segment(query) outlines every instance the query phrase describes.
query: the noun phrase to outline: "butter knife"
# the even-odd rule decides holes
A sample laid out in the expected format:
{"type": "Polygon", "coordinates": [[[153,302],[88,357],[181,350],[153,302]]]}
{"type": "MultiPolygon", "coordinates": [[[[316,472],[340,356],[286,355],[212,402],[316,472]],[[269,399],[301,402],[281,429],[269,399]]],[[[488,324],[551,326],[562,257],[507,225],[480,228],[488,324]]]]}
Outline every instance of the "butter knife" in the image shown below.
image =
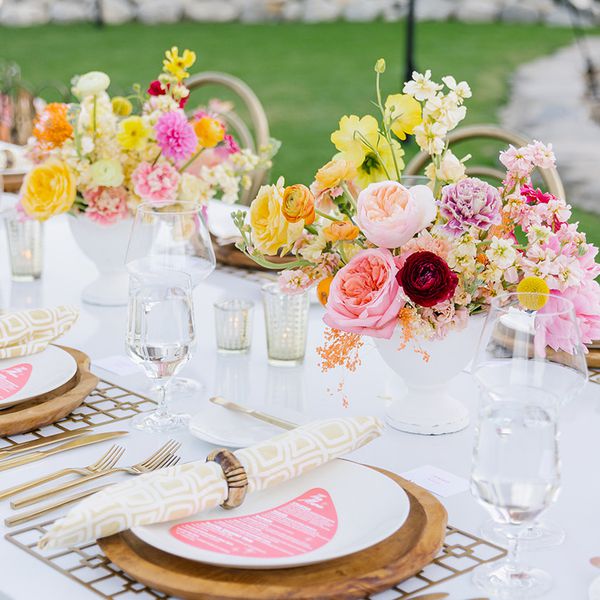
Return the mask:
{"type": "Polygon", "coordinates": [[[68,439],[81,436],[82,435],[90,432],[90,428],[87,427],[76,430],[68,431],[60,433],[47,437],[37,439],[0,450],[0,460],[11,457],[16,454],[27,451],[47,446],[68,439]]]}
{"type": "Polygon", "coordinates": [[[0,471],[27,464],[61,452],[93,444],[123,436],[129,433],[128,431],[117,431],[115,432],[108,432],[89,435],[82,438],[67,442],[49,450],[41,451],[37,451],[27,455],[20,457],[11,458],[0,462],[0,471]]]}
{"type": "Polygon", "coordinates": [[[210,397],[210,401],[215,404],[235,412],[239,412],[255,418],[270,424],[287,430],[291,430],[297,428],[298,424],[293,423],[256,410],[241,405],[219,396],[210,397]]]}

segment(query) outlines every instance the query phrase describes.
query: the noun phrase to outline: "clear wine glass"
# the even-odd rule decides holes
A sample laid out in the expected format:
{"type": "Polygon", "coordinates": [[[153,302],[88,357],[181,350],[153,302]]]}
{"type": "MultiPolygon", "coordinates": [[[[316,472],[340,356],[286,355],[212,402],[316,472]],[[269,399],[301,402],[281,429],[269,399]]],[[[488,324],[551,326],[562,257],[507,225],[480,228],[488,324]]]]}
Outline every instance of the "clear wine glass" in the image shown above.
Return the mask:
{"type": "Polygon", "coordinates": [[[495,521],[504,525],[509,544],[509,553],[503,561],[486,564],[476,569],[473,576],[474,582],[492,596],[514,600],[542,595],[552,587],[551,576],[542,570],[525,566],[519,556],[520,538],[527,526],[551,504],[559,488],[560,479],[558,454],[556,405],[551,397],[523,396],[523,387],[507,385],[496,391],[493,397],[484,392],[485,399],[482,403],[474,448],[471,487],[472,494],[490,513],[495,521]]]}
{"type": "MultiPolygon", "coordinates": [[[[210,275],[215,268],[216,260],[209,232],[199,205],[193,202],[180,202],[164,207],[144,202],[137,207],[136,216],[130,237],[125,262],[129,273],[144,272],[152,269],[161,268],[173,269],[186,273],[190,276],[194,288],[210,275]]],[[[189,378],[174,378],[171,384],[171,390],[178,395],[191,395],[202,390],[204,384],[189,378]]]]}
{"type": "MultiPolygon", "coordinates": [[[[569,300],[554,295],[531,293],[511,293],[499,296],[492,300],[478,349],[472,367],[472,372],[483,390],[487,391],[491,398],[502,397],[502,388],[519,389],[519,397],[552,398],[557,412],[561,405],[573,399],[583,387],[587,379],[587,369],[584,346],[581,342],[573,305],[569,300]]],[[[530,549],[543,548],[560,544],[565,538],[564,530],[553,524],[532,522],[520,538],[521,543],[530,549]]],[[[501,523],[491,520],[482,527],[482,536],[501,543],[506,541],[507,531],[501,523]]]]}
{"type": "Polygon", "coordinates": [[[149,377],[157,382],[159,393],[159,404],[155,411],[139,415],[132,420],[132,427],[146,431],[161,432],[176,430],[186,426],[190,415],[170,413],[168,408],[167,395],[170,380],[189,359],[195,340],[195,332],[191,280],[186,273],[163,269],[154,269],[145,273],[130,274],[130,281],[126,346],[129,355],[134,361],[142,366],[149,377]]]}

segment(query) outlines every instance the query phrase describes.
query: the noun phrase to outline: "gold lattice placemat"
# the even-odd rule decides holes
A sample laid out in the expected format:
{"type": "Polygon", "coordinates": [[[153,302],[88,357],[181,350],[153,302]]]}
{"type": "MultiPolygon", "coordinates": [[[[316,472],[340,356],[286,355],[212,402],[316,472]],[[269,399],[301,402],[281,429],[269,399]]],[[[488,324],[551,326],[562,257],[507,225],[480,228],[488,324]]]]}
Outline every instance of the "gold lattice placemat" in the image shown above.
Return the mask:
{"type": "MultiPolygon", "coordinates": [[[[51,521],[33,525],[5,534],[7,540],[103,598],[123,600],[148,600],[170,598],[166,594],[149,588],[134,580],[109,561],[95,543],[60,551],[41,551],[35,545],[51,521]]],[[[370,600],[396,600],[405,599],[430,587],[466,573],[481,564],[499,559],[506,554],[505,550],[473,535],[449,526],[447,530],[444,547],[435,560],[418,574],[387,591],[372,596],[370,600]]],[[[81,406],[70,415],[54,424],[29,433],[0,438],[0,448],[12,447],[27,441],[77,429],[115,423],[132,417],[151,408],[156,404],[153,400],[102,379],[96,388],[81,406]]]]}
{"type": "MultiPolygon", "coordinates": [[[[38,539],[45,533],[46,527],[53,522],[49,521],[6,534],[7,540],[66,576],[106,599],[124,600],[159,599],[171,598],[170,596],[149,588],[134,580],[109,561],[97,544],[91,543],[80,547],[57,551],[41,551],[36,546],[38,539]]],[[[403,600],[424,592],[431,587],[467,573],[484,563],[496,560],[507,554],[505,550],[464,531],[448,526],[444,545],[438,556],[418,574],[387,591],[370,596],[367,600],[403,600]]]]}
{"type": "Polygon", "coordinates": [[[589,372],[589,377],[590,381],[595,383],[600,384],[600,369],[590,369],[589,372]]]}

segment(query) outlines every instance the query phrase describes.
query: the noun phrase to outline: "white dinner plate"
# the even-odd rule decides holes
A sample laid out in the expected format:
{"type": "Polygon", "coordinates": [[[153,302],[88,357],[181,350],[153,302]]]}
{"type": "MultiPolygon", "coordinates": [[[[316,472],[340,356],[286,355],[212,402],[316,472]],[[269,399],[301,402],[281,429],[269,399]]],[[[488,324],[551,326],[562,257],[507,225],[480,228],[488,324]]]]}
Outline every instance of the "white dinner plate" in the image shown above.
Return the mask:
{"type": "Polygon", "coordinates": [[[352,462],[335,460],[300,477],[266,490],[249,494],[241,506],[230,511],[218,507],[178,521],[131,528],[134,534],[148,544],[168,553],[187,559],[224,567],[252,569],[290,568],[317,563],[345,556],[369,547],[387,538],[402,526],[409,514],[410,506],[408,497],[402,488],[388,477],[374,470],[352,462]]]}
{"type": "Polygon", "coordinates": [[[74,358],[64,350],[56,346],[50,345],[44,351],[29,356],[0,360],[0,408],[11,406],[56,389],[66,383],[76,374],[77,364],[74,358]]]}
{"type": "MultiPolygon", "coordinates": [[[[285,432],[283,429],[244,414],[232,411],[206,401],[191,419],[189,425],[189,431],[194,437],[215,445],[224,446],[228,448],[240,448],[250,446],[285,432]]],[[[300,425],[307,421],[306,417],[298,412],[290,410],[275,410],[270,407],[264,407],[263,411],[272,415],[300,425]]]]}

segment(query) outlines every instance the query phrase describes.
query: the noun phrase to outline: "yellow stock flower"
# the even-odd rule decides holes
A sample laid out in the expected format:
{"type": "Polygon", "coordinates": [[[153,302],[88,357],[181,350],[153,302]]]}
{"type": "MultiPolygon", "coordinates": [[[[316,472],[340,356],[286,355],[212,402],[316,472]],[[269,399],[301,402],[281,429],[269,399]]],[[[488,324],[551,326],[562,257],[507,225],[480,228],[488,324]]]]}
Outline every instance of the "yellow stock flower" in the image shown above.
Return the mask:
{"type": "Polygon", "coordinates": [[[126,98],[121,96],[114,96],[111,101],[113,112],[116,116],[126,117],[130,115],[133,109],[132,103],[126,98]]]}
{"type": "Polygon", "coordinates": [[[259,251],[268,255],[274,255],[282,248],[287,250],[302,234],[304,226],[303,220],[296,223],[289,223],[282,212],[283,191],[283,183],[280,179],[276,185],[267,185],[261,187],[256,198],[252,203],[249,211],[250,223],[252,230],[252,242],[259,251]]]}
{"type": "Polygon", "coordinates": [[[344,158],[355,165],[361,164],[368,150],[364,143],[364,139],[371,139],[378,136],[378,123],[376,119],[369,115],[360,118],[355,115],[341,117],[339,124],[339,129],[331,134],[331,141],[339,151],[343,153],[344,158]]]}
{"type": "Polygon", "coordinates": [[[190,67],[196,62],[196,53],[187,49],[185,49],[180,57],[178,46],[174,46],[165,52],[165,58],[163,61],[164,71],[171,74],[179,81],[180,81],[190,76],[187,70],[190,67]]]}
{"type": "Polygon", "coordinates": [[[138,116],[125,118],[120,124],[117,139],[120,145],[127,150],[138,150],[144,147],[148,139],[150,132],[144,123],[142,118],[138,116]]]}
{"type": "Polygon", "coordinates": [[[391,123],[390,128],[397,137],[402,140],[406,139],[406,134],[413,135],[415,127],[419,125],[422,121],[421,106],[419,102],[412,97],[406,94],[395,94],[387,97],[385,104],[385,120],[391,123]]]}
{"type": "Polygon", "coordinates": [[[32,169],[27,176],[23,185],[21,201],[24,211],[32,218],[43,221],[55,215],[67,212],[73,205],[76,195],[76,184],[74,175],[65,162],[55,159],[51,159],[32,169]]]}

